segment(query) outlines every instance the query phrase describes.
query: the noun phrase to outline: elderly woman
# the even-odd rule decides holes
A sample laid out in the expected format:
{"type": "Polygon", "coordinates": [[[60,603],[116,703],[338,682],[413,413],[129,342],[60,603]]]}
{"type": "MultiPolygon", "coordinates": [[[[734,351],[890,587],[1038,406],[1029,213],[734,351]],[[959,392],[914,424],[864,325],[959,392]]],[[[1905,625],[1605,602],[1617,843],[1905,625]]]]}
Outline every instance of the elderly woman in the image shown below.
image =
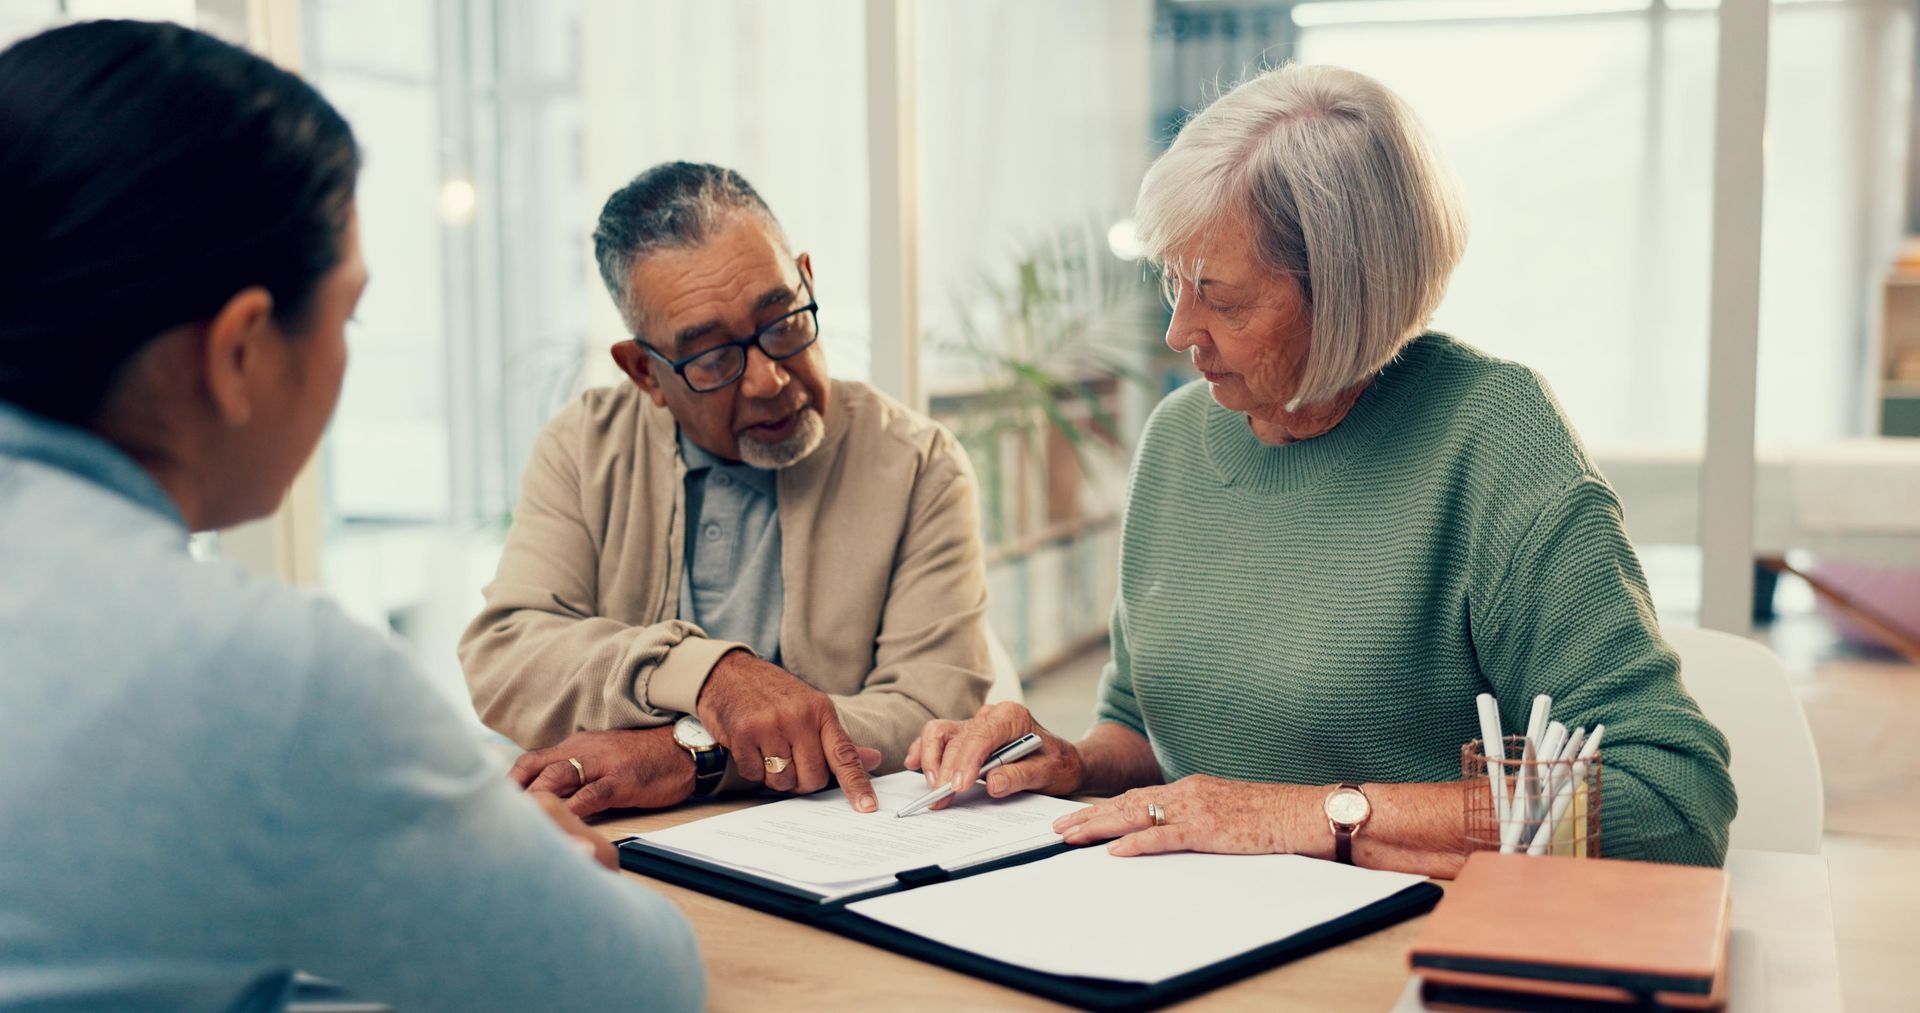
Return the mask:
{"type": "Polygon", "coordinates": [[[1153,413],[1138,452],[1123,535],[1119,592],[1094,729],[1076,744],[1045,732],[1019,704],[991,705],[969,722],[930,722],[907,759],[934,783],[972,784],[987,752],[1025,731],[1042,734],[1045,748],[988,776],[989,793],[1119,794],[1056,825],[1071,844],[1116,838],[1109,849],[1125,856],[1172,850],[1336,856],[1367,866],[1450,877],[1463,862],[1460,745],[1478,734],[1475,695],[1494,693],[1506,728],[1522,727],[1533,695],[1551,693],[1558,721],[1607,725],[1601,845],[1610,856],[1693,863],[1722,862],[1735,805],[1725,742],[1682,687],[1622,523],[1621,509],[1538,374],[1424,329],[1465,246],[1459,202],[1409,109],[1375,80],[1333,67],[1289,65],[1248,80],[1191,119],[1142,181],[1136,219],[1174,305],[1167,345],[1190,356],[1204,379],[1175,392],[1153,413]]]}

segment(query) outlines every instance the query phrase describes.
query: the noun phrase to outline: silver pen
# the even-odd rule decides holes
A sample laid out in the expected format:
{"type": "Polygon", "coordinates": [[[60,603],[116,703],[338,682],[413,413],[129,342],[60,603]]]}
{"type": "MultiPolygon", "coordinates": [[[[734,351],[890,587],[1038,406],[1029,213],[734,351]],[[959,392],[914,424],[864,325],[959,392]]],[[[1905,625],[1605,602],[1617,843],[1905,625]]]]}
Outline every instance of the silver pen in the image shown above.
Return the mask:
{"type": "MultiPolygon", "coordinates": [[[[1021,759],[1038,749],[1042,744],[1041,736],[1029,732],[994,751],[981,766],[979,771],[981,778],[995,768],[1021,759]]],[[[949,784],[932,790],[896,812],[896,818],[910,816],[933,804],[954,794],[956,790],[949,784]]]]}

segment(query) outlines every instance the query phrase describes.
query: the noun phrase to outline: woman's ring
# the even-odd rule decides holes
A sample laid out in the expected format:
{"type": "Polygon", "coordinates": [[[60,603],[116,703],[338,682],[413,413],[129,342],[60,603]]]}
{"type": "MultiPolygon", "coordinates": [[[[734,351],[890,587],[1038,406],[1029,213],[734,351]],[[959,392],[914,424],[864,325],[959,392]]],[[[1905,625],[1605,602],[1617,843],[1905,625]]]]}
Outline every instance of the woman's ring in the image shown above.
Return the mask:
{"type": "Polygon", "coordinates": [[[1165,826],[1165,811],[1162,805],[1156,802],[1149,802],[1146,806],[1148,815],[1154,827],[1165,826]]]}

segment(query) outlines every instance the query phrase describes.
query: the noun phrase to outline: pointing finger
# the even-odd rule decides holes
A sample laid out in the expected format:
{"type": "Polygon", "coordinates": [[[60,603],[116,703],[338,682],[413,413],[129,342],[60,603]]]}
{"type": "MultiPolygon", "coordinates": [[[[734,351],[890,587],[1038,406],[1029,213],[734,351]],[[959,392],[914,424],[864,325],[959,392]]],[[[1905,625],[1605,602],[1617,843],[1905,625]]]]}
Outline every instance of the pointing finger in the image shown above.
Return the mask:
{"type": "Polygon", "coordinates": [[[877,801],[858,749],[847,736],[837,719],[828,719],[821,729],[821,743],[832,771],[853,808],[861,812],[874,812],[877,808],[877,801]]]}

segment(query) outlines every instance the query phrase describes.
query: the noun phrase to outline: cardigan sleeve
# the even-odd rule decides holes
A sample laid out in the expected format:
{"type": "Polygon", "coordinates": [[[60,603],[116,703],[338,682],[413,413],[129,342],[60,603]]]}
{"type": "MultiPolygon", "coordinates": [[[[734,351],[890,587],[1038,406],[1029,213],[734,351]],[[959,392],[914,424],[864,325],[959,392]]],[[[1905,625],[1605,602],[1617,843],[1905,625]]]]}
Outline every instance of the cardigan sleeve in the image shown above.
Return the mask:
{"type": "Polygon", "coordinates": [[[906,752],[928,719],[968,719],[981,707],[989,687],[986,624],[987,595],[975,479],[968,459],[956,440],[942,429],[935,437],[926,466],[916,478],[904,529],[900,534],[874,649],[874,664],[856,693],[832,695],[840,718],[851,739],[882,751],[881,773],[901,770],[906,752]]]}
{"type": "Polygon", "coordinates": [[[598,595],[601,546],[583,503],[581,469],[577,457],[584,410],[580,401],[552,421],[537,442],[523,479],[523,490],[494,580],[484,590],[485,605],[460,638],[459,654],[476,710],[488,726],[530,750],[553,745],[574,731],[658,726],[691,709],[703,681],[720,656],[745,644],[707,638],[698,625],[678,620],[634,626],[602,615],[598,595]]]}

